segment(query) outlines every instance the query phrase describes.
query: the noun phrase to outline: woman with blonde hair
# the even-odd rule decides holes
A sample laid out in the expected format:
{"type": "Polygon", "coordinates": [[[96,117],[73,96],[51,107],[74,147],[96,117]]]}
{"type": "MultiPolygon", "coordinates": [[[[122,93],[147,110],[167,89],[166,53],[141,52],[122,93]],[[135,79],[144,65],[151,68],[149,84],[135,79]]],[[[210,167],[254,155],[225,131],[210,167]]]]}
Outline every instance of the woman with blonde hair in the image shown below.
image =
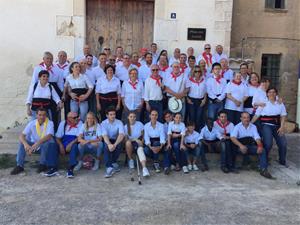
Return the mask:
{"type": "Polygon", "coordinates": [[[76,171],[80,170],[83,164],[83,158],[84,154],[89,153],[95,155],[96,155],[96,160],[94,165],[92,169],[94,171],[99,169],[100,159],[103,149],[103,146],[101,130],[100,126],[97,122],[96,115],[92,112],[88,112],[86,117],[86,121],[84,123],[81,127],[78,134],[78,140],[79,160],[77,165],[75,166],[74,170],[76,171]]]}

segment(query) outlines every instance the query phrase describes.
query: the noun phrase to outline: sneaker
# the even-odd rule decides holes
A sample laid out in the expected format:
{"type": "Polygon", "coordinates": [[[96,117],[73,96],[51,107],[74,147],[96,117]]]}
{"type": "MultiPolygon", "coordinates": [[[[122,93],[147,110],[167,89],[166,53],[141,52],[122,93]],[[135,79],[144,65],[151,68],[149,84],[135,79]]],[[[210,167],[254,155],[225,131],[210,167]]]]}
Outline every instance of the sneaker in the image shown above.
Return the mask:
{"type": "Polygon", "coordinates": [[[153,166],[155,170],[156,173],[160,173],[161,172],[160,168],[159,163],[154,163],[153,166]]]}
{"type": "Polygon", "coordinates": [[[79,161],[77,165],[74,167],[74,171],[79,171],[83,165],[83,161],[79,161]]]}
{"type": "Polygon", "coordinates": [[[74,178],[74,174],[73,170],[69,169],[67,172],[67,173],[66,177],[69,178],[74,178]]]}
{"type": "Polygon", "coordinates": [[[109,178],[113,176],[112,175],[114,174],[114,168],[113,167],[109,167],[106,169],[105,178],[109,178]]]}
{"type": "Polygon", "coordinates": [[[199,171],[199,169],[197,165],[195,164],[193,164],[193,170],[195,171],[199,171]]]}
{"type": "Polygon", "coordinates": [[[99,167],[100,161],[98,160],[96,160],[93,167],[92,168],[93,171],[95,171],[99,169],[99,167]]]}
{"type": "Polygon", "coordinates": [[[144,166],[142,173],[143,173],[143,177],[149,177],[150,175],[150,174],[147,168],[145,167],[144,166]]]}
{"type": "Polygon", "coordinates": [[[235,168],[230,168],[229,171],[231,173],[239,174],[239,171],[235,168]]]}
{"type": "Polygon", "coordinates": [[[170,168],[171,170],[175,170],[176,167],[172,164],[170,168]]]}
{"type": "Polygon", "coordinates": [[[268,179],[276,179],[267,171],[269,170],[265,169],[261,171],[260,174],[262,176],[268,179]]]}
{"type": "Polygon", "coordinates": [[[37,169],[37,173],[40,173],[48,171],[47,170],[47,166],[45,165],[40,164],[37,169]]]}
{"type": "Polygon", "coordinates": [[[11,172],[10,174],[12,175],[16,175],[20,173],[24,172],[24,168],[20,166],[16,166],[11,172]]]}
{"type": "Polygon", "coordinates": [[[44,174],[45,176],[50,177],[58,175],[58,172],[56,168],[51,168],[49,171],[44,174]]]}
{"type": "Polygon", "coordinates": [[[189,173],[188,167],[187,166],[183,166],[182,169],[184,173],[189,173]]]}
{"type": "Polygon", "coordinates": [[[165,175],[169,175],[170,173],[170,168],[169,167],[165,167],[164,169],[164,173],[165,175]]]}
{"type": "Polygon", "coordinates": [[[134,169],[135,168],[134,164],[134,160],[132,159],[131,158],[128,162],[129,169],[134,169]]]}
{"type": "Polygon", "coordinates": [[[193,170],[193,168],[192,164],[188,164],[188,170],[191,171],[193,170]]]}
{"type": "Polygon", "coordinates": [[[223,166],[222,165],[221,170],[225,173],[229,173],[229,169],[227,167],[223,166]]]}
{"type": "Polygon", "coordinates": [[[120,172],[120,168],[118,164],[116,163],[112,163],[112,165],[115,173],[116,172],[120,172]]]}

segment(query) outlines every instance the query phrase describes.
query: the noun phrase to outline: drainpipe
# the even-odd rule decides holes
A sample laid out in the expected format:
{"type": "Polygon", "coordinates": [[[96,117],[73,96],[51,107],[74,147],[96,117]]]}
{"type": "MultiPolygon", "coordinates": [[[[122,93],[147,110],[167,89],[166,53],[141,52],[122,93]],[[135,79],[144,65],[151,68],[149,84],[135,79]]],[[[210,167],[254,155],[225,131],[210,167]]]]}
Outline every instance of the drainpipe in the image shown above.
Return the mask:
{"type": "Polygon", "coordinates": [[[300,59],[299,57],[299,62],[298,77],[298,87],[297,102],[297,112],[296,121],[299,126],[300,122],[300,59]]]}
{"type": "Polygon", "coordinates": [[[242,46],[241,51],[241,56],[243,62],[244,59],[244,43],[246,40],[246,38],[242,38],[241,42],[242,46]]]}

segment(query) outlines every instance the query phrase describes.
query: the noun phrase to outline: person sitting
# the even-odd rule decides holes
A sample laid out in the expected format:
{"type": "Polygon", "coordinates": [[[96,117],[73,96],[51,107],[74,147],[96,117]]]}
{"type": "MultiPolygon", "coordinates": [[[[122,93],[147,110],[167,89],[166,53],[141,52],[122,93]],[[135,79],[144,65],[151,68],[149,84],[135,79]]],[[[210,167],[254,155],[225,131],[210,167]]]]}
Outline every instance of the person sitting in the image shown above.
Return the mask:
{"type": "Polygon", "coordinates": [[[199,142],[200,149],[200,153],[202,165],[201,169],[203,172],[209,170],[209,168],[207,164],[206,155],[206,151],[211,152],[220,152],[221,154],[221,169],[224,173],[228,172],[225,166],[226,164],[226,154],[225,150],[226,150],[224,142],[222,142],[223,138],[221,134],[218,130],[213,127],[213,119],[209,117],[206,121],[206,126],[205,126],[201,129],[200,136],[200,144],[199,142]]]}
{"type": "Polygon", "coordinates": [[[44,108],[38,108],[37,111],[37,119],[30,121],[26,126],[22,133],[20,134],[19,139],[20,143],[19,144],[18,151],[16,159],[18,165],[11,171],[11,175],[15,175],[20,173],[24,171],[24,162],[27,153],[30,157],[34,153],[39,153],[40,155],[39,165],[36,173],[46,172],[44,175],[50,177],[58,174],[57,169],[57,163],[58,153],[56,144],[53,139],[54,133],[54,126],[53,122],[48,119],[47,114],[47,110],[44,108]],[[47,168],[49,169],[47,173],[47,168]]]}
{"type": "Polygon", "coordinates": [[[262,137],[264,146],[268,155],[272,148],[273,144],[273,138],[274,138],[278,147],[279,157],[279,163],[282,165],[286,165],[286,161],[287,143],[286,138],[284,134],[284,129],[285,121],[287,114],[286,109],[283,103],[279,102],[277,99],[277,89],[273,88],[269,88],[267,91],[268,100],[264,107],[258,107],[255,114],[251,122],[254,123],[259,119],[262,127],[262,137]]]}
{"type": "Polygon", "coordinates": [[[63,156],[67,154],[69,154],[69,164],[67,172],[67,178],[73,178],[74,176],[73,170],[74,168],[77,164],[78,144],[78,140],[77,135],[82,125],[82,123],[78,118],[78,114],[74,112],[69,112],[67,115],[67,120],[60,123],[57,131],[55,137],[56,135],[56,141],[58,145],[60,153],[63,156]]]}
{"type": "Polygon", "coordinates": [[[172,149],[172,152],[176,153],[175,154],[176,162],[176,166],[175,170],[178,171],[182,169],[184,173],[188,173],[187,162],[186,156],[184,152],[184,145],[185,127],[184,123],[180,121],[182,121],[182,117],[180,113],[176,113],[174,116],[174,120],[169,124],[168,129],[168,143],[166,148],[168,149],[172,149]]]}
{"type": "Polygon", "coordinates": [[[236,173],[237,172],[232,166],[232,143],[230,138],[230,134],[232,131],[234,127],[234,124],[228,120],[227,116],[227,112],[224,110],[223,110],[218,113],[218,118],[215,122],[214,120],[214,128],[221,134],[223,138],[223,142],[225,143],[225,162],[222,166],[221,164],[222,171],[226,173],[228,172],[232,172],[236,173]]]}
{"type": "Polygon", "coordinates": [[[166,175],[170,173],[170,165],[169,152],[165,150],[164,151],[164,146],[166,142],[166,141],[163,124],[159,122],[158,121],[158,112],[155,108],[150,111],[150,122],[146,123],[144,127],[144,135],[145,147],[144,149],[146,156],[150,157],[154,160],[153,166],[157,174],[158,173],[162,170],[160,170],[159,159],[159,153],[163,153],[164,159],[163,163],[164,169],[164,171],[166,175]]]}
{"type": "Polygon", "coordinates": [[[200,138],[200,134],[196,131],[195,130],[195,124],[193,121],[189,121],[187,124],[186,134],[185,135],[184,140],[184,144],[185,148],[184,148],[188,164],[188,170],[190,171],[195,170],[193,171],[198,171],[199,169],[197,165],[197,159],[199,158],[200,152],[199,142],[200,138]]]}
{"type": "Polygon", "coordinates": [[[74,168],[74,171],[79,171],[83,165],[83,158],[86,153],[92,154],[96,156],[96,159],[93,167],[92,168],[93,172],[99,169],[100,161],[100,159],[103,149],[102,135],[100,126],[97,122],[96,115],[92,112],[88,112],[86,117],[86,121],[81,126],[77,135],[79,144],[78,145],[79,156],[79,160],[77,164],[74,168]]]}
{"type": "Polygon", "coordinates": [[[142,170],[144,178],[145,177],[151,176],[146,166],[146,159],[143,148],[143,144],[144,126],[140,121],[136,121],[136,114],[134,111],[130,111],[128,115],[128,121],[126,125],[124,126],[125,136],[125,149],[129,160],[128,163],[129,169],[134,169],[134,160],[132,156],[133,152],[137,154],[142,166],[143,170],[142,170]]]}
{"type": "Polygon", "coordinates": [[[234,145],[235,150],[233,153],[233,168],[235,165],[235,159],[237,154],[250,155],[258,155],[259,159],[260,171],[260,175],[266,178],[271,179],[274,177],[268,172],[268,168],[267,155],[266,151],[263,147],[260,136],[259,135],[256,126],[250,122],[250,116],[248,112],[243,112],[241,115],[241,122],[235,126],[230,136],[232,141],[234,145]]]}
{"type": "Polygon", "coordinates": [[[106,169],[105,178],[108,178],[112,176],[115,172],[119,172],[120,170],[119,166],[117,163],[117,161],[121,152],[122,146],[122,142],[124,138],[124,129],[123,124],[120,120],[116,119],[116,110],[113,106],[106,108],[106,117],[108,118],[101,123],[102,133],[104,141],[104,158],[106,169]]]}

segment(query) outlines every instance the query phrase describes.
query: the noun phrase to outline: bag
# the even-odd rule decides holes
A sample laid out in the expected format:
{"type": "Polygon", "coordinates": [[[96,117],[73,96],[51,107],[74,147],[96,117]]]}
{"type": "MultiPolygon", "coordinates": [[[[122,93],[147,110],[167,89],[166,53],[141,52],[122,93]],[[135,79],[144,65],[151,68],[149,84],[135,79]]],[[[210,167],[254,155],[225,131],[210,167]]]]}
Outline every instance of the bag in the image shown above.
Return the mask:
{"type": "Polygon", "coordinates": [[[91,155],[85,155],[83,158],[83,167],[86,169],[91,170],[94,164],[95,160],[93,156],[91,155]]]}

